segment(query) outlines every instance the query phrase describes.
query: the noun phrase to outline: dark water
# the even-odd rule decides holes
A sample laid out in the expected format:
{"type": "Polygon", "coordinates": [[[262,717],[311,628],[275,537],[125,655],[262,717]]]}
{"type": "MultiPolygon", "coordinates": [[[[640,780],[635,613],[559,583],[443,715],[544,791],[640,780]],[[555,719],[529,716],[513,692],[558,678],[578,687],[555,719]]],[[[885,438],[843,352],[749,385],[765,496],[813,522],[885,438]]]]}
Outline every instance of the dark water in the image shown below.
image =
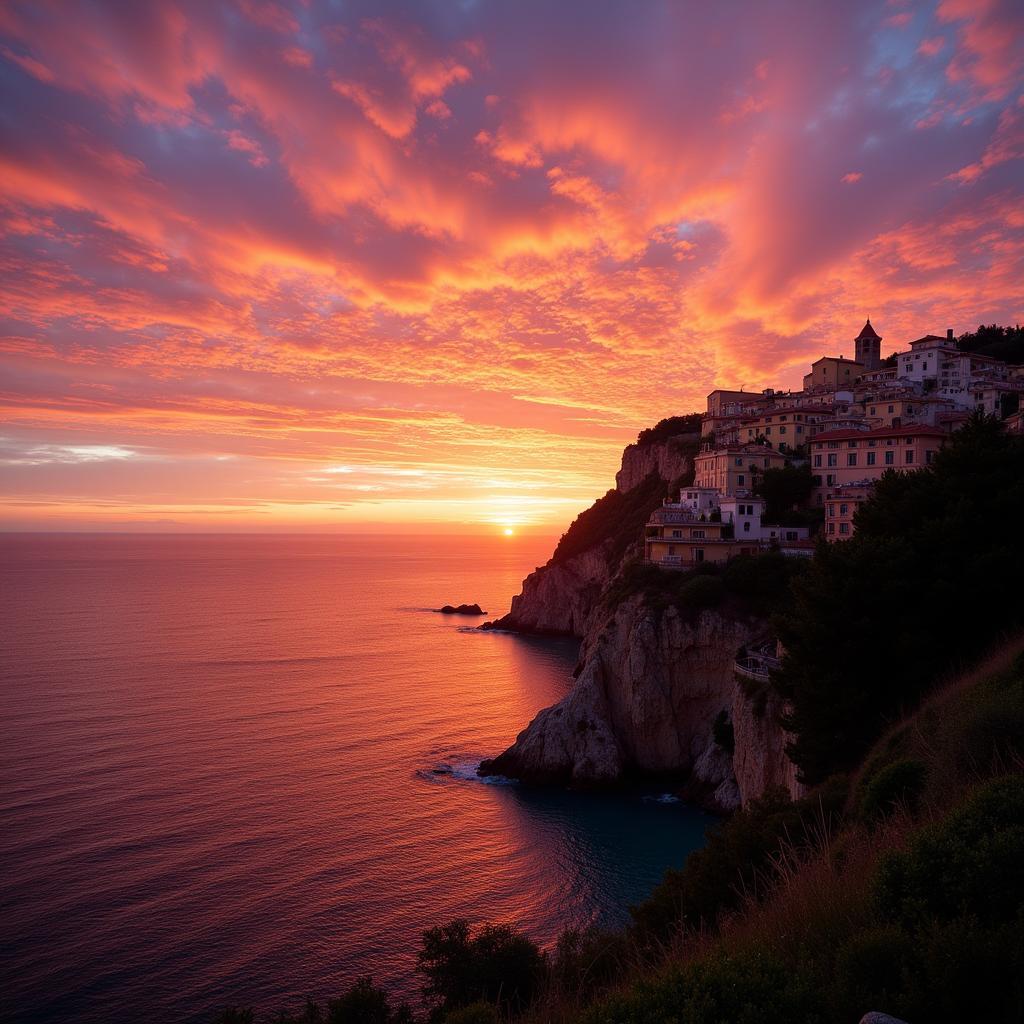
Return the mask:
{"type": "Polygon", "coordinates": [[[493,614],[503,612],[525,573],[546,559],[551,541],[495,538],[8,536],[0,539],[0,604],[3,713],[0,722],[0,946],[4,1019],[103,1022],[131,1019],[204,1020],[226,1002],[247,1002],[269,1009],[336,993],[360,973],[414,998],[413,958],[421,929],[458,915],[478,921],[519,921],[544,944],[570,923],[615,923],[701,840],[708,819],[682,806],[627,796],[601,798],[479,782],[472,773],[480,757],[501,750],[538,709],[558,699],[569,687],[575,644],[468,631],[467,622],[423,610],[447,602],[478,601],[493,614]]]}

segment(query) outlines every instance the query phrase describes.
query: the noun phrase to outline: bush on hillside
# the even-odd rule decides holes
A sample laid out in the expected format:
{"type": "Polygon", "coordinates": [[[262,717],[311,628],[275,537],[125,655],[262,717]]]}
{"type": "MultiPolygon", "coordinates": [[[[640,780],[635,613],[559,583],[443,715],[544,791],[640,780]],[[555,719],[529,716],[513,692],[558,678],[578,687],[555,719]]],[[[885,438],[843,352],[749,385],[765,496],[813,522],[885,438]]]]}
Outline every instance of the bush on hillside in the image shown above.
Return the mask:
{"type": "Polygon", "coordinates": [[[1024,775],[1012,775],[990,783],[942,821],[923,830],[907,850],[887,855],[880,867],[875,890],[879,908],[887,916],[910,926],[925,926],[929,921],[972,917],[984,924],[995,924],[1016,918],[1021,913],[1024,890],[1024,775]]]}
{"type": "Polygon", "coordinates": [[[623,492],[611,489],[588,509],[580,513],[560,539],[551,559],[551,563],[561,563],[593,547],[605,546],[610,564],[617,564],[631,544],[638,543],[650,515],[669,494],[668,485],[656,474],[652,473],[645,480],[630,491],[623,492]]]}
{"type": "Polygon", "coordinates": [[[684,415],[666,418],[661,420],[653,427],[642,430],[638,435],[636,444],[640,446],[648,446],[668,440],[673,437],[700,434],[703,415],[698,412],[684,415]]]}
{"type": "Polygon", "coordinates": [[[902,806],[910,810],[916,810],[925,782],[927,767],[922,761],[910,757],[893,762],[881,769],[865,786],[860,808],[862,816],[869,820],[883,816],[902,806]]]}

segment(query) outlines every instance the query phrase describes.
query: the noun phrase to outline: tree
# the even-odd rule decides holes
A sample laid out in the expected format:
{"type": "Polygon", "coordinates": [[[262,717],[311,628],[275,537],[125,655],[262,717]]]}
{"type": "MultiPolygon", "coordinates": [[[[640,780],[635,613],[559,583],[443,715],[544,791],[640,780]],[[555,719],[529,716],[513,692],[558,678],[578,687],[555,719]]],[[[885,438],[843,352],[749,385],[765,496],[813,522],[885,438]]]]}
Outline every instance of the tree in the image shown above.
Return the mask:
{"type": "Polygon", "coordinates": [[[423,990],[425,999],[434,1006],[433,1019],[439,1019],[448,1011],[480,1002],[495,1004],[512,1013],[518,1013],[527,1007],[536,994],[544,978],[545,960],[539,948],[526,936],[509,925],[486,925],[474,935],[466,919],[456,919],[447,924],[424,931],[422,949],[418,955],[417,969],[427,978],[423,990]]]}
{"type": "Polygon", "coordinates": [[[979,325],[976,331],[962,334],[957,340],[957,346],[961,351],[990,356],[1011,363],[1024,363],[1024,328],[1018,325],[1014,327],[1005,327],[993,325],[979,325]]]}
{"type": "Polygon", "coordinates": [[[804,782],[813,783],[852,767],[888,720],[912,705],[958,663],[978,656],[1005,631],[1024,622],[1024,548],[1017,529],[1024,503],[1024,439],[1006,434],[997,420],[976,415],[937,455],[932,466],[912,473],[886,473],[857,515],[855,536],[844,544],[821,544],[808,571],[794,579],[792,607],[776,624],[787,652],[773,685],[792,703],[786,724],[796,734],[790,752],[804,782]]]}
{"type": "Polygon", "coordinates": [[[798,467],[790,466],[766,469],[755,486],[755,492],[767,501],[765,517],[768,522],[776,522],[787,512],[809,500],[814,484],[810,468],[806,465],[798,467]]]}

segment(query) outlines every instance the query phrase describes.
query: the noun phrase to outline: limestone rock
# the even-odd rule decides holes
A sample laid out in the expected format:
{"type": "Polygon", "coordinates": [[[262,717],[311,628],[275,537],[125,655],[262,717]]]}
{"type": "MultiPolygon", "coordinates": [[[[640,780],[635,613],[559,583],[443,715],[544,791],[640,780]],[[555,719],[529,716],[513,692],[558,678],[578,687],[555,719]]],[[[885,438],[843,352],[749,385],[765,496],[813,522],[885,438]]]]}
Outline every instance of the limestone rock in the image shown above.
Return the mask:
{"type": "Polygon", "coordinates": [[[483,773],[507,775],[529,781],[598,785],[619,780],[627,773],[690,776],[699,760],[714,790],[732,778],[726,761],[708,749],[715,717],[732,704],[735,650],[751,638],[751,625],[709,610],[686,617],[673,607],[659,613],[647,607],[639,595],[620,604],[602,629],[593,629],[581,656],[581,668],[571,693],[558,704],[541,712],[502,755],[480,766],[483,773]]]}
{"type": "Polygon", "coordinates": [[[765,686],[754,688],[736,680],[732,704],[732,719],[735,748],[733,766],[741,801],[744,806],[770,789],[780,787],[786,790],[792,799],[799,799],[807,789],[797,779],[795,767],[786,754],[785,748],[791,737],[781,726],[780,719],[785,709],[783,700],[765,686]]]}

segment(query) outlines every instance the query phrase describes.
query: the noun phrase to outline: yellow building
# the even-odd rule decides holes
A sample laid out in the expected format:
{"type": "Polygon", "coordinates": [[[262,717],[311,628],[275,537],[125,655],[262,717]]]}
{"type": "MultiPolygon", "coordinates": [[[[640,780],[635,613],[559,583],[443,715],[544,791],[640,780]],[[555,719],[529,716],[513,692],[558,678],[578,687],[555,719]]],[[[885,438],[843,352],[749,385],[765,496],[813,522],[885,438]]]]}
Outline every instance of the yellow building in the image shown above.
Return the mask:
{"type": "Polygon", "coordinates": [[[866,367],[860,362],[842,357],[822,357],[812,363],[811,372],[803,378],[804,391],[819,388],[831,389],[850,388],[866,367]]]}
{"type": "Polygon", "coordinates": [[[785,464],[785,457],[767,446],[758,444],[742,444],[701,452],[695,459],[695,486],[699,488],[717,488],[724,496],[735,496],[739,491],[749,491],[767,468],[782,468],[785,464]]]}
{"type": "Polygon", "coordinates": [[[645,532],[645,557],[648,562],[670,568],[686,568],[706,562],[722,563],[741,554],[752,554],[758,551],[757,541],[741,542],[736,540],[733,524],[696,516],[688,511],[663,509],[653,513],[645,532]]]}
{"type": "Polygon", "coordinates": [[[739,432],[741,442],[751,443],[760,437],[764,438],[765,443],[774,449],[791,449],[804,445],[818,430],[817,424],[833,417],[831,409],[820,407],[794,407],[764,413],[756,417],[744,420],[739,432]]]}

